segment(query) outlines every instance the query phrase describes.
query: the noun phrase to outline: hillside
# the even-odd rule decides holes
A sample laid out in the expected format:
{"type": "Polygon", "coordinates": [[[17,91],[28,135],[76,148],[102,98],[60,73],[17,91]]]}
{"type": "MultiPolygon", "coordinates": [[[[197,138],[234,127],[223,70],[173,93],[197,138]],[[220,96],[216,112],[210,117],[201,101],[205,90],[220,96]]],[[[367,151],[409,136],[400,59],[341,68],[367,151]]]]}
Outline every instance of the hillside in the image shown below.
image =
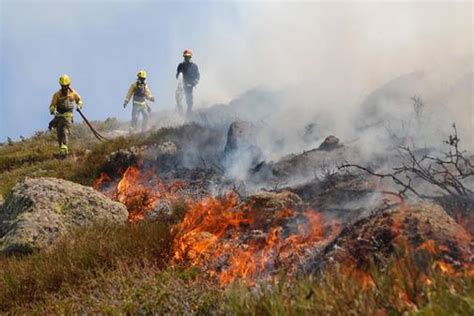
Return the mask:
{"type": "MultiPolygon", "coordinates": [[[[41,132],[30,138],[0,147],[0,187],[4,202],[0,219],[0,244],[11,250],[0,255],[0,311],[10,313],[91,313],[252,314],[448,314],[471,315],[474,310],[472,239],[466,205],[472,205],[471,199],[459,210],[429,197],[421,205],[387,192],[395,188],[388,182],[381,183],[375,175],[337,170],[326,165],[329,160],[336,166],[359,151],[330,137],[318,148],[282,158],[278,161],[266,161],[258,143],[258,130],[251,124],[233,123],[228,127],[192,123],[154,130],[146,133],[113,137],[115,132],[123,128],[122,123],[110,119],[104,122],[93,122],[99,131],[113,139],[101,143],[94,139],[83,124],[75,124],[71,139],[73,154],[66,159],[55,159],[56,143],[51,133],[41,132]],[[80,218],[97,211],[108,213],[112,204],[117,202],[126,207],[128,215],[114,223],[106,217],[84,221],[80,218]],[[39,214],[55,220],[43,223],[24,214],[39,214]],[[244,170],[245,178],[235,179],[236,170],[244,170]],[[86,193],[92,185],[98,196],[86,193]],[[57,181],[53,178],[64,179],[75,183],[57,181]],[[13,242],[22,247],[7,247],[13,242]]],[[[444,196],[436,196],[442,201],[447,201],[444,196]]]]}

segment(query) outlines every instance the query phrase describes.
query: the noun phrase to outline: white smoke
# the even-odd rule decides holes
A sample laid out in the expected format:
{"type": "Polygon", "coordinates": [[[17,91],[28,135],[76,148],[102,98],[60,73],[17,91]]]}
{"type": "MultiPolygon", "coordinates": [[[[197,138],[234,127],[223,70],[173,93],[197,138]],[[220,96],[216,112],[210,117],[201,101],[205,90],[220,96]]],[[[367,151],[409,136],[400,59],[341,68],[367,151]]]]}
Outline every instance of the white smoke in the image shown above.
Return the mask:
{"type": "MultiPolygon", "coordinates": [[[[409,98],[417,93],[426,103],[425,116],[430,117],[430,122],[426,125],[427,143],[440,142],[439,135],[445,135],[450,129],[451,123],[456,122],[465,145],[473,149],[473,107],[472,88],[453,92],[458,81],[473,71],[472,24],[472,3],[319,3],[300,3],[246,3],[237,5],[240,19],[238,28],[219,30],[217,16],[209,40],[205,42],[205,58],[199,59],[204,78],[196,93],[201,103],[209,104],[227,102],[240,93],[256,86],[263,86],[280,92],[277,108],[265,110],[272,114],[267,120],[273,135],[284,134],[290,139],[295,130],[302,129],[305,124],[316,123],[324,125],[326,134],[336,134],[343,140],[354,139],[354,128],[360,119],[359,106],[371,92],[398,77],[422,70],[424,75],[413,88],[402,91],[406,96],[394,99],[389,96],[378,100],[382,118],[392,118],[391,125],[399,125],[413,116],[412,104],[409,98]],[[226,39],[224,46],[222,40],[223,35],[226,39]]],[[[304,149],[295,140],[288,150],[304,149]]],[[[371,132],[375,134],[386,133],[384,128],[371,132]]],[[[258,118],[260,113],[250,113],[258,118]]],[[[404,129],[400,125],[396,131],[404,129]]]]}

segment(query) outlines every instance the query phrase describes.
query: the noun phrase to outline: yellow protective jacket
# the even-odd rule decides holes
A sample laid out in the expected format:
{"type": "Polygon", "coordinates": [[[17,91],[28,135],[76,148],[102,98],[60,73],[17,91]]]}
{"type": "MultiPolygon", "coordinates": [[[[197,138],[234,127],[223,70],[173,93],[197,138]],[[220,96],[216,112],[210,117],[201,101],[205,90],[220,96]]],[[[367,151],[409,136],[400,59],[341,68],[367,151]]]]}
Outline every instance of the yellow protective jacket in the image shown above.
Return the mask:
{"type": "Polygon", "coordinates": [[[71,104],[73,102],[75,102],[78,109],[82,109],[83,102],[81,97],[76,91],[71,88],[68,89],[67,95],[63,95],[62,90],[58,91],[53,95],[49,110],[51,114],[56,114],[56,116],[62,116],[68,118],[73,118],[73,108],[71,104]],[[70,110],[64,110],[65,106],[70,108],[70,110]]]}
{"type": "Polygon", "coordinates": [[[131,85],[125,98],[125,104],[127,104],[133,96],[133,101],[139,103],[144,103],[145,100],[149,100],[154,101],[154,99],[153,95],[151,91],[148,87],[148,85],[144,84],[144,88],[142,92],[140,89],[137,89],[138,87],[137,81],[131,85]]]}

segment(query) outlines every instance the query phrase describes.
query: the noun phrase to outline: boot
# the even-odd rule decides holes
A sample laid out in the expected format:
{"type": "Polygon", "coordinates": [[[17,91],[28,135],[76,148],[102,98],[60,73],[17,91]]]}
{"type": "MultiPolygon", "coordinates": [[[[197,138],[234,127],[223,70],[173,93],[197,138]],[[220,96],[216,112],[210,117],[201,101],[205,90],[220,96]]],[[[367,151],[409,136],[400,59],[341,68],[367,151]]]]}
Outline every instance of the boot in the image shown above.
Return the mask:
{"type": "Polygon", "coordinates": [[[63,143],[60,147],[59,152],[60,155],[64,155],[65,156],[69,154],[68,146],[64,144],[63,143]]]}

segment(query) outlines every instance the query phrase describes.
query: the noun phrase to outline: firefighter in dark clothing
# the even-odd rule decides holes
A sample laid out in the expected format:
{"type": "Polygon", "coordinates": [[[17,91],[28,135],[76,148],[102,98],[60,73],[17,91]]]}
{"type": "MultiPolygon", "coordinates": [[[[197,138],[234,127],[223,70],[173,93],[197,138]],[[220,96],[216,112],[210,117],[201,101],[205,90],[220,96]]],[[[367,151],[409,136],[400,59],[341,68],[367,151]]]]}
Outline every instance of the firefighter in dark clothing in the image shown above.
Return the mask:
{"type": "Polygon", "coordinates": [[[131,126],[132,130],[136,129],[138,122],[139,115],[141,114],[143,119],[142,126],[142,131],[146,131],[149,116],[151,109],[147,102],[147,100],[152,102],[156,101],[151,92],[146,83],[147,74],[144,70],[140,70],[137,75],[137,82],[132,84],[130,87],[124,102],[123,106],[126,107],[132,97],[133,97],[133,101],[132,118],[131,126]]]}
{"type": "Polygon", "coordinates": [[[200,75],[198,67],[195,63],[191,62],[192,55],[192,51],[189,49],[185,49],[183,53],[184,61],[178,65],[177,70],[176,78],[178,79],[180,73],[184,74],[183,75],[183,87],[186,99],[187,107],[187,115],[189,116],[191,113],[193,105],[193,88],[199,83],[200,75]]]}

